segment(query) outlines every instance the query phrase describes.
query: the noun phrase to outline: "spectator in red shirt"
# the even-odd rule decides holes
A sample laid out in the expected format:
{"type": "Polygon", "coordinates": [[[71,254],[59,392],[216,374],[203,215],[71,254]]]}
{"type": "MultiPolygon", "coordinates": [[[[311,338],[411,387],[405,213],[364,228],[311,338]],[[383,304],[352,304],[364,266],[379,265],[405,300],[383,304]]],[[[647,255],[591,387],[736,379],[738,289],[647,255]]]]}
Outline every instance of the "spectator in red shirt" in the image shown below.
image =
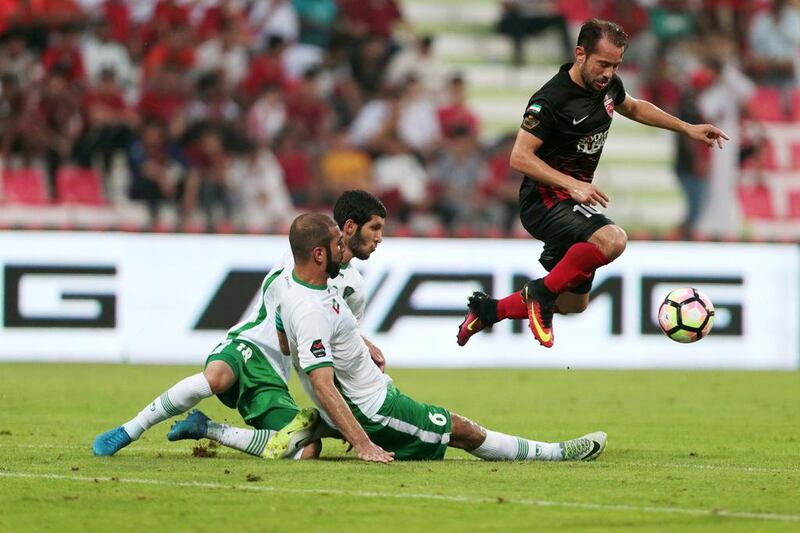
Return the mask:
{"type": "Polygon", "coordinates": [[[80,110],[80,101],[77,90],[70,85],[68,74],[55,67],[44,80],[40,93],[33,97],[35,102],[27,127],[30,140],[45,154],[47,170],[51,185],[54,189],[56,174],[63,162],[71,156],[74,145],[83,128],[83,122],[80,110]]]}
{"type": "Polygon", "coordinates": [[[477,139],[479,134],[479,120],[476,114],[467,106],[466,97],[465,84],[463,78],[459,73],[450,78],[448,89],[448,101],[438,109],[438,116],[443,134],[447,138],[452,138],[455,130],[465,128],[473,139],[477,139]]]}
{"type": "Polygon", "coordinates": [[[242,89],[246,98],[251,102],[265,85],[275,85],[283,88],[287,87],[287,78],[284,69],[282,56],[285,49],[284,40],[278,36],[272,36],[267,41],[262,52],[251,60],[248,72],[242,84],[242,89]]]}
{"type": "Polygon", "coordinates": [[[375,34],[387,39],[391,39],[393,27],[399,23],[405,23],[401,9],[395,0],[340,0],[339,4],[344,18],[345,32],[355,39],[362,39],[371,34],[375,34]]]}
{"type": "Polygon", "coordinates": [[[131,24],[130,11],[127,4],[124,0],[106,0],[102,7],[103,14],[102,18],[107,22],[111,29],[111,34],[114,41],[125,44],[128,44],[131,34],[131,24]]]}
{"type": "Polygon", "coordinates": [[[152,24],[158,37],[162,37],[172,32],[175,28],[188,26],[190,22],[190,5],[187,3],[180,3],[175,0],[160,0],[156,6],[153,15],[152,24]]]}
{"type": "Polygon", "coordinates": [[[303,208],[314,206],[319,203],[319,187],[314,187],[315,181],[312,159],[302,146],[302,138],[298,129],[290,123],[287,127],[278,137],[275,142],[275,155],[284,173],[284,180],[294,205],[303,208]]]}
{"type": "Polygon", "coordinates": [[[103,156],[103,166],[106,173],[110,170],[112,157],[118,151],[127,151],[133,137],[133,129],[136,125],[137,115],[127,106],[113,69],[103,69],[100,74],[98,82],[94,88],[84,96],[83,106],[86,128],[82,136],[78,141],[75,148],[76,162],[83,166],[91,166],[95,155],[99,153],[103,156]]]}
{"type": "Polygon", "coordinates": [[[294,121],[298,126],[303,136],[307,139],[317,140],[326,137],[331,128],[332,116],[330,106],[320,95],[317,88],[319,70],[311,68],[307,71],[296,87],[289,92],[286,99],[288,121],[294,121]]]}
{"type": "Polygon", "coordinates": [[[168,125],[173,138],[177,138],[185,128],[185,118],[184,114],[187,102],[185,83],[180,72],[172,69],[162,69],[155,74],[148,88],[143,91],[138,107],[143,119],[148,120],[156,120],[168,125]]]}
{"type": "Polygon", "coordinates": [[[78,35],[75,28],[66,26],[57,37],[55,44],[46,50],[42,59],[42,63],[46,72],[50,72],[56,68],[65,75],[68,83],[83,83],[86,78],[86,73],[80,50],[78,46],[78,35]]]}
{"type": "Polygon", "coordinates": [[[145,79],[150,78],[154,72],[163,67],[185,71],[191,69],[195,63],[195,53],[192,41],[192,37],[189,29],[182,26],[173,27],[165,36],[164,40],[152,47],[146,55],[143,62],[143,75],[145,79]]]}

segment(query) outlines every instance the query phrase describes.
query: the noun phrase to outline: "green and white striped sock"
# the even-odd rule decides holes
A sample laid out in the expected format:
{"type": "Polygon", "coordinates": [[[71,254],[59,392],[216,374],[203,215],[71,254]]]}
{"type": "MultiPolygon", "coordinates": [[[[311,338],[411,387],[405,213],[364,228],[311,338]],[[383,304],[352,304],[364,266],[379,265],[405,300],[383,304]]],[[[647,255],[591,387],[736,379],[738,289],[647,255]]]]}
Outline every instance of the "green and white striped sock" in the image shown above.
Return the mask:
{"type": "Polygon", "coordinates": [[[557,461],[563,458],[558,444],[535,441],[496,432],[486,429],[486,438],[480,446],[469,453],[485,460],[526,460],[557,461]]]}
{"type": "Polygon", "coordinates": [[[135,418],[125,423],[123,427],[133,441],[138,439],[144,431],[156,424],[169,418],[180,414],[195,406],[202,400],[212,395],[211,389],[205,377],[201,372],[179,382],[163,393],[147,406],[139,412],[135,418]]]}
{"type": "Polygon", "coordinates": [[[209,421],[206,437],[228,447],[256,456],[261,457],[263,453],[265,446],[274,432],[269,430],[262,430],[244,429],[209,421]]]}

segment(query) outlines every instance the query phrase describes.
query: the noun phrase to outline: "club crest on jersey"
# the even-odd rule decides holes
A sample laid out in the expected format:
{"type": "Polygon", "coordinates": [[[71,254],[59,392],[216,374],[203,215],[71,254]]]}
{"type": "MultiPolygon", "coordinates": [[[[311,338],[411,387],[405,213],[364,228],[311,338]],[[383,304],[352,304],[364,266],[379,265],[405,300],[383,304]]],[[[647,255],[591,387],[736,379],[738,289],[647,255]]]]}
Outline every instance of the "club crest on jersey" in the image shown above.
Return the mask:
{"type": "Polygon", "coordinates": [[[321,338],[313,341],[310,348],[310,352],[314,355],[315,358],[321,358],[326,356],[326,350],[323,344],[321,338]]]}
{"type": "Polygon", "coordinates": [[[354,294],[355,290],[354,288],[350,286],[346,286],[343,291],[343,297],[346,299],[353,294],[354,294]]]}
{"type": "Polygon", "coordinates": [[[606,94],[605,96],[604,103],[605,109],[609,117],[613,117],[614,109],[614,102],[610,95],[606,94]]]}
{"type": "Polygon", "coordinates": [[[540,121],[531,115],[526,115],[523,120],[522,127],[529,130],[534,128],[540,124],[540,121]]]}
{"type": "Polygon", "coordinates": [[[340,307],[338,301],[334,299],[332,302],[332,308],[335,313],[338,314],[340,313],[340,307]]]}

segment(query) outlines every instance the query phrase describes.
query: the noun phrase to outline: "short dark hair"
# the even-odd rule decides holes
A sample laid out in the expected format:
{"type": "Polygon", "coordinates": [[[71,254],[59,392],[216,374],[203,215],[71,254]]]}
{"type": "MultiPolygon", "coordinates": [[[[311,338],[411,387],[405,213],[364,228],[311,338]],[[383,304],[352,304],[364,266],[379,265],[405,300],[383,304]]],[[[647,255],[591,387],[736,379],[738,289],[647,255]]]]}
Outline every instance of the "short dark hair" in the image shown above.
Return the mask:
{"type": "Polygon", "coordinates": [[[386,209],[382,202],[368,192],[363,190],[347,190],[337,200],[333,210],[334,218],[340,229],[342,230],[347,220],[353,220],[359,227],[369,222],[374,214],[385,219],[387,214],[386,209]]]}
{"type": "Polygon", "coordinates": [[[621,48],[626,48],[628,44],[628,36],[622,28],[622,27],[613,22],[594,18],[586,21],[581,27],[578,38],[577,45],[583,47],[587,56],[595,52],[598,42],[604,37],[615,46],[621,48]]]}
{"type": "Polygon", "coordinates": [[[331,240],[331,229],[336,224],[328,216],[320,213],[307,213],[302,214],[295,218],[290,228],[289,235],[290,246],[294,259],[296,263],[306,263],[309,259],[314,248],[321,247],[329,247],[331,240]]]}

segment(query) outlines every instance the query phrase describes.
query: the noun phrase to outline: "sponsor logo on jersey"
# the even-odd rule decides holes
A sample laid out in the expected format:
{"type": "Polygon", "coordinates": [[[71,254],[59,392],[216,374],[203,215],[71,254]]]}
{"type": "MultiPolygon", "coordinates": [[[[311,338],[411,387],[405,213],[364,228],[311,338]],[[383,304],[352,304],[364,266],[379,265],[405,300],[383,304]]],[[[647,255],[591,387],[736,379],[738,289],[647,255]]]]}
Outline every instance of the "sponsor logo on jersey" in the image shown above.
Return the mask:
{"type": "Polygon", "coordinates": [[[315,358],[322,358],[326,356],[326,350],[323,343],[321,339],[317,339],[312,342],[310,349],[310,351],[315,358]]]}
{"type": "Polygon", "coordinates": [[[594,154],[602,150],[609,130],[604,131],[593,135],[581,137],[576,147],[577,151],[587,154],[594,154]]]}
{"type": "Polygon", "coordinates": [[[606,94],[605,96],[604,103],[605,108],[607,113],[609,117],[612,117],[614,112],[614,102],[610,95],[606,94]]]}
{"type": "Polygon", "coordinates": [[[337,300],[334,299],[332,303],[332,308],[335,313],[338,314],[340,313],[340,306],[337,300]]]}
{"type": "Polygon", "coordinates": [[[573,125],[575,125],[579,124],[588,118],[591,115],[587,115],[580,119],[573,118],[573,125]]]}

